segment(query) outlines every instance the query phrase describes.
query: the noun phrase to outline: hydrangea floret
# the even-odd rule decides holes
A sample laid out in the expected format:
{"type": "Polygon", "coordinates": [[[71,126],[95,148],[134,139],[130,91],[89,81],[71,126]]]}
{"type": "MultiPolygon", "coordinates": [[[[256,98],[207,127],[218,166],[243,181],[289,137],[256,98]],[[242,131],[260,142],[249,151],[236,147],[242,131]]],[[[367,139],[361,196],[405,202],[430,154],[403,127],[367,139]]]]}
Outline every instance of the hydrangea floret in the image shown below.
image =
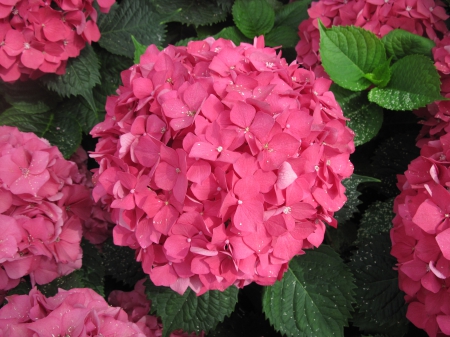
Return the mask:
{"type": "Polygon", "coordinates": [[[318,247],[323,241],[326,225],[337,226],[333,215],[346,201],[342,180],[354,172],[348,156],[354,151],[354,133],[346,125],[346,119],[329,88],[331,81],[315,77],[313,72],[299,67],[295,62],[289,65],[274,48],[265,47],[263,37],[258,37],[253,44],[241,43],[238,47],[230,40],[208,38],[203,41],[190,42],[187,47],[170,46],[161,51],[152,44],[141,57],[140,62],[121,73],[122,83],[115,96],[107,97],[105,121],[92,128],[91,134],[99,139],[96,149],[91,155],[100,164],[93,177],[96,185],[93,191],[94,199],[108,205],[114,224],[113,235],[115,244],[136,249],[136,257],[155,285],[169,286],[180,294],[189,287],[199,295],[211,289],[223,290],[232,285],[242,287],[253,281],[262,285],[270,285],[282,277],[291,258],[309,248],[318,247]]]}
{"type": "MultiPolygon", "coordinates": [[[[46,73],[64,74],[68,59],[78,56],[87,43],[95,42],[100,39],[100,33],[96,23],[98,14],[93,5],[93,0],[47,0],[43,1],[25,0],[0,0],[0,78],[6,82],[14,82],[20,78],[24,79],[29,78],[35,79],[46,73]]],[[[97,0],[100,10],[106,13],[115,2],[115,0],[97,0]]]]}
{"type": "Polygon", "coordinates": [[[89,190],[83,183],[83,175],[79,172],[76,163],[64,159],[59,150],[34,134],[21,132],[16,128],[1,125],[0,130],[0,229],[2,236],[0,243],[0,290],[7,290],[15,287],[23,276],[29,275],[33,284],[45,284],[60,276],[65,275],[81,267],[82,252],[80,245],[82,234],[82,221],[89,219],[92,202],[89,190]]]}

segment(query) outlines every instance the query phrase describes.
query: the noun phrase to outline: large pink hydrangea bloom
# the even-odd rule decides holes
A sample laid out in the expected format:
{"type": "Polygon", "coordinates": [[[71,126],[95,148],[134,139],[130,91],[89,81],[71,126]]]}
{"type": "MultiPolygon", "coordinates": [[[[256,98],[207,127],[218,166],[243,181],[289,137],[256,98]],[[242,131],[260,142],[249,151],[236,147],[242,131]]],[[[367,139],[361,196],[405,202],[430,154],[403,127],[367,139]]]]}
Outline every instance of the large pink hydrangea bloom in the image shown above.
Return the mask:
{"type": "Polygon", "coordinates": [[[169,286],[181,294],[189,287],[199,295],[211,289],[224,289],[232,285],[242,287],[253,281],[268,286],[282,277],[290,260],[308,248],[317,247],[323,242],[326,223],[337,226],[333,214],[342,207],[346,200],[341,180],[350,176],[354,170],[348,156],[354,151],[354,133],[347,127],[341,110],[329,88],[330,80],[316,78],[313,72],[299,68],[295,62],[290,65],[272,48],[264,47],[263,37],[255,39],[254,45],[242,43],[239,47],[225,39],[192,42],[186,47],[169,46],[161,52],[152,44],[141,57],[141,62],[122,72],[122,83],[115,95],[107,99],[105,121],[94,127],[91,134],[99,139],[95,152],[90,155],[101,165],[92,178],[96,182],[93,197],[109,206],[114,224],[113,237],[116,244],[136,249],[136,257],[156,285],[169,286]]]}
{"type": "MultiPolygon", "coordinates": [[[[93,0],[47,0],[43,1],[29,0],[0,0],[0,78],[6,82],[12,82],[22,78],[37,78],[46,73],[64,74],[67,61],[70,58],[77,57],[85,46],[86,42],[99,41],[100,33],[97,24],[97,12],[93,6],[93,0]]],[[[101,11],[107,13],[116,0],[97,0],[101,11]]]]}
{"type": "Polygon", "coordinates": [[[103,297],[88,288],[78,288],[67,290],[60,289],[55,296],[47,298],[35,288],[27,295],[14,295],[7,297],[8,303],[0,311],[0,335],[4,337],[36,337],[69,336],[73,337],[92,336],[146,337],[153,336],[144,333],[137,324],[130,321],[127,314],[122,308],[110,306],[103,297]]]}
{"type": "Polygon", "coordinates": [[[327,27],[352,25],[361,27],[374,33],[381,38],[392,30],[399,28],[421,36],[425,36],[437,42],[441,37],[437,35],[448,31],[444,21],[449,17],[440,1],[428,0],[322,0],[313,2],[308,10],[309,19],[303,21],[299,26],[299,32],[300,40],[296,47],[297,55],[297,61],[306,68],[316,70],[319,75],[325,75],[320,65],[319,42],[318,18],[327,27]]]}
{"type": "Polygon", "coordinates": [[[58,149],[31,133],[23,133],[12,127],[2,126],[0,130],[0,230],[1,234],[0,247],[0,290],[7,290],[15,287],[23,276],[30,275],[32,283],[45,284],[60,276],[65,275],[81,267],[82,252],[80,246],[82,231],[82,221],[89,218],[92,203],[89,190],[83,183],[83,178],[75,163],[64,159],[58,149]]]}

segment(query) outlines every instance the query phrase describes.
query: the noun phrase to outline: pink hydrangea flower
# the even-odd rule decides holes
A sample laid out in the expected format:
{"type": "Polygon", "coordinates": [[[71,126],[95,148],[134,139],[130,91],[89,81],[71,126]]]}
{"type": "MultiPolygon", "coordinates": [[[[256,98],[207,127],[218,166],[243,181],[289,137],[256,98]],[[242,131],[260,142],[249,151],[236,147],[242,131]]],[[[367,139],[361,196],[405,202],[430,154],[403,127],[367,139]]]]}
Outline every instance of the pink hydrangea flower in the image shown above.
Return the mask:
{"type": "MultiPolygon", "coordinates": [[[[78,1],[66,0],[36,1],[32,0],[2,0],[0,4],[0,78],[6,82],[13,82],[19,79],[37,78],[46,73],[64,74],[67,61],[69,57],[77,57],[86,44],[100,40],[100,33],[96,23],[97,17],[97,12],[93,6],[93,0],[82,0],[78,1]]],[[[107,13],[116,0],[97,0],[101,11],[107,13]]]]}
{"type": "Polygon", "coordinates": [[[89,288],[78,288],[67,290],[59,289],[58,293],[52,297],[46,298],[37,288],[33,288],[28,295],[14,295],[7,297],[8,303],[0,309],[0,335],[5,336],[40,336],[44,337],[53,336],[107,336],[144,337],[153,336],[144,333],[139,326],[129,320],[124,310],[119,307],[112,307],[99,295],[89,288]]]}
{"type": "Polygon", "coordinates": [[[317,75],[326,76],[320,63],[320,57],[318,53],[320,36],[318,28],[318,18],[327,27],[353,25],[371,31],[381,38],[392,30],[399,28],[421,36],[427,37],[437,42],[448,30],[444,21],[449,17],[446,13],[442,3],[438,0],[364,0],[320,0],[312,2],[308,10],[309,18],[299,25],[299,32],[300,40],[296,47],[297,55],[297,61],[306,68],[315,70],[317,75]]]}
{"type": "Polygon", "coordinates": [[[65,275],[81,267],[82,252],[80,246],[82,231],[82,221],[90,217],[91,200],[89,190],[84,184],[82,175],[74,162],[65,160],[57,148],[32,133],[23,133],[12,127],[0,126],[0,229],[2,233],[2,239],[0,243],[0,290],[4,291],[15,287],[23,276],[30,275],[32,283],[45,284],[60,276],[65,275]]]}
{"type": "Polygon", "coordinates": [[[191,42],[187,47],[170,46],[160,51],[152,44],[141,57],[141,62],[122,72],[122,84],[115,95],[107,98],[106,119],[92,129],[91,134],[99,139],[96,149],[91,155],[100,165],[94,175],[93,199],[106,205],[115,224],[113,235],[115,244],[131,247],[136,250],[136,257],[156,285],[168,286],[181,294],[189,287],[199,295],[211,289],[223,290],[232,285],[242,287],[254,281],[263,285],[272,284],[283,275],[291,258],[322,243],[326,224],[337,226],[333,215],[346,201],[342,180],[354,172],[348,156],[354,151],[354,134],[346,125],[346,119],[329,88],[331,81],[316,78],[313,72],[299,68],[295,62],[289,65],[275,50],[265,46],[261,36],[251,44],[234,45],[231,41],[222,39],[191,42]]]}

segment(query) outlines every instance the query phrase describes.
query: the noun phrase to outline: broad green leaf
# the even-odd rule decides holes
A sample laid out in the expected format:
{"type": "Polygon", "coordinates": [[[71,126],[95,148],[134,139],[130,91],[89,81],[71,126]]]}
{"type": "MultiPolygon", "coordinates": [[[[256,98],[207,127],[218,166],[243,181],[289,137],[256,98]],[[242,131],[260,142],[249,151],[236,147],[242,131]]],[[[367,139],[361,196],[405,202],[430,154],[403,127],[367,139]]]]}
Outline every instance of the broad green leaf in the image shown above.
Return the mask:
{"type": "Polygon", "coordinates": [[[65,276],[60,277],[56,279],[49,283],[43,285],[39,285],[38,288],[46,297],[50,297],[55,295],[58,293],[58,289],[61,288],[65,290],[76,288],[84,288],[85,286],[83,279],[83,271],[80,269],[78,269],[65,276]]]}
{"type": "Polygon", "coordinates": [[[407,321],[405,316],[406,312],[406,307],[404,299],[404,294],[398,289],[398,273],[394,268],[397,261],[394,257],[390,255],[391,243],[389,233],[385,232],[371,236],[359,244],[359,248],[351,259],[350,266],[356,279],[356,301],[359,314],[363,316],[366,321],[373,323],[373,325],[382,327],[383,331],[369,331],[383,333],[387,326],[407,326],[407,321]]]}
{"type": "Polygon", "coordinates": [[[48,111],[40,112],[28,112],[20,110],[16,108],[9,108],[0,114],[0,125],[4,125],[13,126],[17,127],[20,131],[25,132],[34,132],[37,136],[42,137],[45,133],[49,127],[53,118],[53,114],[48,111]]]}
{"type": "Polygon", "coordinates": [[[244,35],[240,32],[238,28],[234,26],[230,27],[227,27],[223,29],[213,37],[216,39],[221,38],[232,40],[236,45],[238,45],[242,42],[250,42],[250,39],[249,39],[244,35]]]}
{"type": "Polygon", "coordinates": [[[203,25],[209,25],[223,21],[225,21],[230,10],[233,2],[232,0],[221,0],[217,1],[211,0],[173,0],[169,1],[165,0],[150,0],[156,10],[163,16],[166,17],[165,22],[180,22],[186,24],[191,24],[196,26],[203,25]]]}
{"type": "Polygon", "coordinates": [[[265,34],[265,42],[267,46],[275,47],[279,46],[286,47],[294,47],[298,42],[298,29],[292,29],[291,27],[283,26],[273,28],[269,33],[265,34]]]}
{"type": "Polygon", "coordinates": [[[84,134],[89,134],[93,126],[100,122],[97,110],[92,110],[91,104],[88,104],[84,98],[80,96],[76,96],[65,100],[57,106],[56,110],[61,111],[66,115],[74,119],[80,126],[84,134]]]}
{"type": "Polygon", "coordinates": [[[144,54],[147,48],[147,46],[141,44],[137,41],[133,35],[132,34],[131,38],[133,42],[135,48],[134,55],[134,62],[135,64],[139,64],[140,62],[140,56],[144,54]]]}
{"type": "Polygon", "coordinates": [[[172,331],[180,329],[188,333],[194,332],[198,333],[202,331],[208,332],[212,329],[227,316],[232,313],[237,302],[238,289],[232,285],[223,292],[216,290],[211,290],[198,297],[189,287],[182,296],[167,287],[156,287],[148,280],[146,284],[147,292],[147,296],[152,302],[152,312],[161,317],[163,328],[163,337],[168,337],[172,331]]]}
{"type": "Polygon", "coordinates": [[[371,72],[386,61],[386,54],[383,44],[377,36],[371,32],[358,27],[350,26],[339,26],[327,29],[319,20],[320,40],[320,48],[319,50],[323,66],[325,70],[333,81],[344,88],[355,91],[360,91],[369,87],[372,83],[363,76],[371,72]]]}
{"type": "Polygon", "coordinates": [[[393,110],[411,110],[426,106],[428,104],[445,98],[440,95],[440,80],[439,75],[432,61],[428,58],[422,55],[409,55],[396,62],[391,68],[391,79],[387,86],[383,88],[373,88],[368,95],[369,101],[376,103],[385,108],[393,110]]]}
{"type": "Polygon", "coordinates": [[[275,17],[275,12],[271,5],[265,0],[236,0],[232,8],[233,19],[236,25],[245,36],[252,39],[256,36],[267,34],[271,30],[274,25],[275,17]]]}
{"type": "Polygon", "coordinates": [[[105,270],[105,275],[109,276],[121,282],[133,288],[137,281],[141,280],[146,276],[142,269],[141,263],[137,262],[135,259],[135,251],[128,247],[114,245],[114,244],[110,238],[102,245],[102,250],[104,257],[103,261],[105,270]]]}
{"type": "Polygon", "coordinates": [[[376,201],[369,206],[362,216],[360,223],[360,227],[358,231],[358,241],[367,241],[371,236],[379,234],[388,232],[392,227],[392,220],[395,215],[393,212],[393,198],[383,202],[381,201],[376,201]]]}
{"type": "Polygon", "coordinates": [[[363,76],[370,81],[375,85],[379,87],[385,87],[388,83],[390,80],[391,76],[390,65],[392,57],[391,57],[383,63],[377,67],[376,67],[372,73],[368,73],[363,76]]]}
{"type": "MultiPolygon", "coordinates": [[[[297,31],[300,23],[304,20],[308,19],[308,14],[307,10],[312,0],[300,0],[302,1],[297,1],[284,5],[278,9],[275,13],[275,20],[274,27],[283,26],[289,27],[297,31]]],[[[297,38],[298,41],[298,35],[297,38]]]]}
{"type": "Polygon", "coordinates": [[[47,130],[43,136],[45,138],[53,145],[57,146],[60,151],[66,159],[69,159],[71,155],[75,152],[81,143],[82,137],[82,130],[74,115],[68,114],[68,111],[61,110],[57,107],[51,111],[54,116],[47,130]]]}
{"type": "Polygon", "coordinates": [[[56,92],[63,97],[68,97],[72,95],[76,96],[92,89],[95,85],[100,83],[99,63],[95,52],[91,46],[86,45],[77,58],[72,58],[68,61],[65,75],[48,74],[41,78],[42,82],[51,90],[56,92]]]}
{"type": "Polygon", "coordinates": [[[159,45],[164,41],[165,31],[166,26],[160,22],[161,18],[160,14],[156,13],[153,7],[147,0],[123,0],[113,14],[105,15],[99,22],[99,28],[102,34],[99,42],[100,46],[115,54],[133,58],[135,49],[130,36],[133,36],[144,45],[154,44],[159,45]]]}
{"type": "Polygon", "coordinates": [[[271,323],[277,331],[289,336],[337,336],[343,336],[344,327],[351,316],[354,288],[353,277],[350,270],[336,252],[328,246],[323,245],[316,249],[306,251],[306,255],[298,256],[291,260],[288,270],[281,281],[277,281],[273,286],[265,287],[263,298],[263,310],[271,323]]]}
{"type": "Polygon", "coordinates": [[[350,119],[347,124],[355,133],[354,143],[357,146],[361,145],[369,141],[377,135],[383,123],[383,109],[379,106],[368,101],[366,92],[354,92],[343,88],[333,83],[330,90],[334,93],[336,99],[343,110],[344,116],[350,119]]]}
{"type": "Polygon", "coordinates": [[[86,240],[82,239],[81,245],[83,252],[82,269],[83,273],[82,278],[84,285],[92,289],[102,296],[105,296],[104,285],[105,268],[103,260],[104,260],[104,256],[97,247],[86,240]]]}
{"type": "Polygon", "coordinates": [[[1,83],[0,88],[6,101],[13,107],[24,112],[35,113],[39,113],[47,111],[54,107],[61,98],[55,93],[46,89],[39,81],[27,81],[25,82],[17,82],[12,84],[8,83],[1,83]]]}
{"type": "Polygon", "coordinates": [[[396,61],[408,55],[418,54],[426,56],[432,59],[432,48],[436,45],[433,41],[424,37],[409,32],[401,29],[395,29],[390,32],[382,38],[386,51],[388,57],[393,57],[393,60],[396,61]]]}
{"type": "Polygon", "coordinates": [[[379,182],[379,180],[374,178],[355,174],[353,174],[350,178],[343,180],[342,183],[346,189],[345,193],[347,198],[347,201],[342,208],[342,209],[335,213],[334,218],[340,223],[344,223],[348,220],[352,218],[354,213],[358,212],[357,206],[363,202],[358,198],[361,194],[357,189],[358,185],[362,183],[373,182],[379,182]]]}

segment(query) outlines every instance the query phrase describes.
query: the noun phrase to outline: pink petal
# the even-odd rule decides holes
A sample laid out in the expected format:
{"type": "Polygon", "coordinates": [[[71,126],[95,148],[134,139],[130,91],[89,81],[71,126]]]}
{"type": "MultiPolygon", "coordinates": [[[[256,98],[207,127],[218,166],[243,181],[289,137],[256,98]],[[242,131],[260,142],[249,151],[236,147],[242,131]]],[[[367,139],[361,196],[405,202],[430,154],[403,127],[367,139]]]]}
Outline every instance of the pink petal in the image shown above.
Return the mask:
{"type": "Polygon", "coordinates": [[[220,152],[218,150],[215,146],[209,143],[205,142],[198,142],[193,145],[191,150],[189,154],[189,157],[194,158],[201,158],[206,160],[215,161],[220,152]]]}
{"type": "Polygon", "coordinates": [[[252,106],[241,101],[236,102],[236,103],[231,110],[230,114],[230,118],[232,122],[238,126],[239,126],[244,129],[250,126],[255,116],[256,112],[255,108],[252,106]]]}
{"type": "Polygon", "coordinates": [[[140,99],[145,98],[151,95],[153,91],[153,84],[151,80],[147,78],[136,78],[132,83],[133,92],[136,97],[140,99]]]}
{"type": "Polygon", "coordinates": [[[290,185],[296,180],[298,176],[297,175],[292,168],[292,166],[287,162],[283,162],[281,166],[278,170],[278,174],[277,187],[281,189],[285,189],[286,188],[290,185]]]}
{"type": "Polygon", "coordinates": [[[21,61],[24,66],[31,69],[38,69],[40,65],[44,62],[45,57],[43,53],[42,52],[38,50],[33,48],[28,48],[30,49],[26,49],[22,52],[21,61]]]}
{"type": "Polygon", "coordinates": [[[427,199],[419,206],[412,220],[415,223],[426,232],[432,234],[436,233],[436,227],[441,223],[444,218],[444,215],[441,209],[435,204],[431,200],[427,199]]]}
{"type": "Polygon", "coordinates": [[[448,228],[440,233],[436,236],[436,240],[444,257],[449,260],[450,260],[450,228],[448,228]]]}
{"type": "Polygon", "coordinates": [[[444,315],[438,315],[436,318],[438,325],[442,332],[446,335],[450,335],[450,316],[444,315]]]}

